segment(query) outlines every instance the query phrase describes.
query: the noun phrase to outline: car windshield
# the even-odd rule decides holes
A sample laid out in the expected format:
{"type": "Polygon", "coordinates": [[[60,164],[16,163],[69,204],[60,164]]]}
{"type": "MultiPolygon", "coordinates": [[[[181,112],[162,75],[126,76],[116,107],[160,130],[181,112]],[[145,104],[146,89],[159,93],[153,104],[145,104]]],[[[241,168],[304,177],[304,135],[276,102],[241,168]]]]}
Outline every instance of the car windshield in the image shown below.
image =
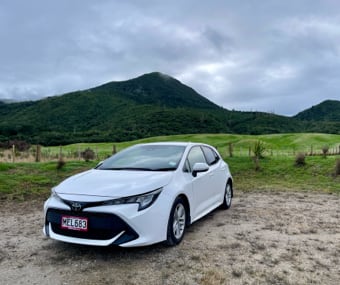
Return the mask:
{"type": "Polygon", "coordinates": [[[158,171],[169,171],[176,170],[182,157],[183,153],[185,149],[185,146],[171,145],[136,145],[120,152],[114,155],[103,162],[97,169],[108,170],[135,170],[158,171]]]}

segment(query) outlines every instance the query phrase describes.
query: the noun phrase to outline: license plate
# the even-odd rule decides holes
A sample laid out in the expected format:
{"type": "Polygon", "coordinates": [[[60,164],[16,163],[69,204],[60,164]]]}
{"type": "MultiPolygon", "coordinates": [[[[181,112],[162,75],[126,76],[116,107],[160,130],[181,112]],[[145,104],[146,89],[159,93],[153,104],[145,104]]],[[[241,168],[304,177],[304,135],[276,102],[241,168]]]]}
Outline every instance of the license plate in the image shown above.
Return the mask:
{"type": "Polygon", "coordinates": [[[86,218],[77,217],[69,216],[62,216],[61,221],[61,228],[66,229],[80,231],[87,231],[88,229],[88,219],[86,218]]]}

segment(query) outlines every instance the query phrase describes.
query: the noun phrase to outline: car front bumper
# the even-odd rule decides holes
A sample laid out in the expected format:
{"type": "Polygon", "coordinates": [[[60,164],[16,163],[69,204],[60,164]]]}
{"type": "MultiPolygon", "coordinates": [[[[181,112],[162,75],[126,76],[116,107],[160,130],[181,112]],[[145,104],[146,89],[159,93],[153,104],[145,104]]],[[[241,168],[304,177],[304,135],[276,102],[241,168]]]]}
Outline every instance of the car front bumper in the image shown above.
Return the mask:
{"type": "Polygon", "coordinates": [[[106,206],[100,206],[87,208],[80,212],[71,211],[70,207],[55,197],[51,197],[46,201],[44,206],[45,220],[43,231],[45,235],[53,239],[65,242],[87,245],[100,246],[118,245],[124,247],[132,247],[148,245],[164,241],[166,237],[168,217],[170,210],[160,205],[167,205],[160,200],[165,199],[161,194],[155,203],[148,208],[138,212],[138,204],[130,204],[106,206]],[[84,218],[88,219],[88,231],[79,231],[61,228],[61,220],[62,216],[70,216],[84,218]]]}

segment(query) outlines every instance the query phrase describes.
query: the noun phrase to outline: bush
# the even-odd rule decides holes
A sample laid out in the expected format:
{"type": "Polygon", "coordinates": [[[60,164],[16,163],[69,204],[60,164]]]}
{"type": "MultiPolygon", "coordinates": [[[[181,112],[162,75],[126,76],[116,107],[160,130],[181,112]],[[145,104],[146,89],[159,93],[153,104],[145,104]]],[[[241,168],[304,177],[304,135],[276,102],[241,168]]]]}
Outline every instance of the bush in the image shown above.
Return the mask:
{"type": "Polygon", "coordinates": [[[56,169],[59,170],[61,170],[64,166],[66,163],[62,158],[60,158],[57,163],[56,169]]]}
{"type": "Polygon", "coordinates": [[[82,158],[87,162],[91,160],[94,160],[95,158],[95,153],[92,149],[88,148],[86,150],[81,153],[82,158]]]}
{"type": "Polygon", "coordinates": [[[15,145],[15,148],[16,150],[21,152],[29,150],[31,146],[28,142],[20,140],[9,140],[11,141],[4,142],[0,142],[0,148],[8,149],[12,148],[13,145],[15,145]]]}
{"type": "Polygon", "coordinates": [[[324,157],[326,157],[328,153],[329,149],[329,146],[326,145],[322,147],[322,152],[324,157]]]}
{"type": "Polygon", "coordinates": [[[295,158],[295,166],[304,166],[306,163],[305,159],[306,155],[303,153],[298,153],[295,158]]]}
{"type": "Polygon", "coordinates": [[[264,153],[266,149],[264,143],[262,141],[258,140],[254,145],[253,148],[253,152],[256,158],[259,159],[264,158],[264,153]]]}

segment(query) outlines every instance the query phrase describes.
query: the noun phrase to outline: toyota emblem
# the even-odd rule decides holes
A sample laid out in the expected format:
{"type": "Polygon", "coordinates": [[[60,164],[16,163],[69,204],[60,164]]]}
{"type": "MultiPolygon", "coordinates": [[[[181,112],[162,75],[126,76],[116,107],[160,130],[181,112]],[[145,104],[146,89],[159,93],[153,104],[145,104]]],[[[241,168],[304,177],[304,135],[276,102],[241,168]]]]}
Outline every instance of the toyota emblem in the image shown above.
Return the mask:
{"type": "Polygon", "coordinates": [[[76,212],[77,212],[81,211],[82,207],[82,205],[80,203],[76,202],[72,202],[71,207],[72,210],[76,212]]]}

